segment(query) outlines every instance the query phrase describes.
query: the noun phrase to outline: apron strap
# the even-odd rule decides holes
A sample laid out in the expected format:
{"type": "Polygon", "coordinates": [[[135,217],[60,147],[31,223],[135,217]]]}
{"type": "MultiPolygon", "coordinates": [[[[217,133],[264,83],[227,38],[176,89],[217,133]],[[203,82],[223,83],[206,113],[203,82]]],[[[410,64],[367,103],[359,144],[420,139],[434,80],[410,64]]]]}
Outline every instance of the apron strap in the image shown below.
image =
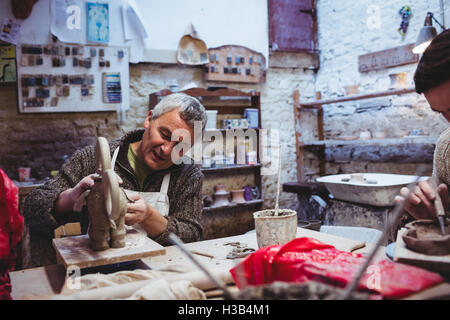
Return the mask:
{"type": "Polygon", "coordinates": [[[111,162],[111,168],[114,170],[115,163],[119,152],[119,148],[121,147],[117,147],[114,152],[113,155],[111,162]]]}
{"type": "Polygon", "coordinates": [[[167,194],[168,189],[169,185],[170,177],[170,173],[168,173],[164,176],[160,191],[162,193],[167,194]]]}

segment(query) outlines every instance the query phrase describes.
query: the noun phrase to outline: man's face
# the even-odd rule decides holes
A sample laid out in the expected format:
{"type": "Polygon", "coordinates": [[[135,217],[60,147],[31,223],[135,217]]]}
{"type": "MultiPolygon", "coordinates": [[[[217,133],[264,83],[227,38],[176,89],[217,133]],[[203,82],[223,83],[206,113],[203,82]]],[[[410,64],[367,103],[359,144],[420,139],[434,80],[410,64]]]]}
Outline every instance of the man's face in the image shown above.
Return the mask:
{"type": "Polygon", "coordinates": [[[152,111],[149,112],[144,123],[145,132],[138,150],[138,154],[152,170],[162,170],[170,167],[173,163],[171,155],[174,147],[181,142],[191,144],[193,140],[193,129],[180,117],[178,109],[176,109],[164,114],[155,120],[151,120],[152,111]],[[182,133],[180,137],[177,141],[171,141],[173,132],[176,134],[180,132],[182,133]]]}
{"type": "Polygon", "coordinates": [[[430,89],[424,92],[424,94],[432,110],[439,112],[445,117],[448,122],[450,122],[450,80],[436,87],[430,89]]]}

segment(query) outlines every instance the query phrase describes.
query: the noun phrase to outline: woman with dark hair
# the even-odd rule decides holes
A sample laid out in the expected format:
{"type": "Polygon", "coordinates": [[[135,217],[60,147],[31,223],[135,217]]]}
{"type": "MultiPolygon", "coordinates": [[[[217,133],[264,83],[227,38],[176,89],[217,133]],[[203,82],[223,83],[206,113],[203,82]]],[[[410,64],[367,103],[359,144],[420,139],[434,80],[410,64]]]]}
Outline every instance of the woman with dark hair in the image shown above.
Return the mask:
{"type": "MultiPolygon", "coordinates": [[[[430,44],[421,57],[414,76],[415,86],[417,94],[423,93],[432,110],[441,113],[444,118],[450,122],[450,29],[447,29],[437,36],[430,44]]],[[[433,175],[439,183],[438,188],[438,192],[445,208],[448,212],[450,203],[449,199],[450,171],[450,128],[447,128],[440,136],[436,144],[433,163],[433,175]]],[[[413,191],[409,203],[405,206],[405,210],[415,219],[434,219],[436,216],[436,211],[434,206],[434,202],[436,195],[428,182],[422,180],[413,191]]],[[[396,197],[397,202],[403,201],[409,192],[408,188],[402,188],[400,192],[401,195],[396,197]]]]}

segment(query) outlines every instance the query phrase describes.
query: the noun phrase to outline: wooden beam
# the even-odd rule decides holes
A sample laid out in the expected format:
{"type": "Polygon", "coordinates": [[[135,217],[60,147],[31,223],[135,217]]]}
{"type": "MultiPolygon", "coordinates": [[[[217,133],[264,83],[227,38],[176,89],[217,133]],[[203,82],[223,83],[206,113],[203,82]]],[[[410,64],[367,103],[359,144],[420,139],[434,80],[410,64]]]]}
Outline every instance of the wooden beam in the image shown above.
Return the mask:
{"type": "Polygon", "coordinates": [[[315,101],[303,103],[300,104],[302,108],[319,108],[323,105],[331,104],[335,103],[351,101],[360,100],[379,97],[394,95],[398,95],[415,92],[415,88],[408,88],[406,89],[389,90],[376,93],[364,94],[342,97],[343,98],[332,99],[320,101],[315,101]]]}
{"type": "Polygon", "coordinates": [[[294,108],[295,128],[294,126],[295,133],[296,151],[297,173],[297,178],[299,182],[304,181],[304,175],[303,152],[303,143],[300,142],[301,137],[300,126],[301,115],[300,96],[299,91],[295,89],[293,96],[294,104],[294,108]]]}
{"type": "MultiPolygon", "coordinates": [[[[324,119],[323,109],[321,105],[318,105],[317,108],[318,108],[317,123],[318,134],[318,138],[319,142],[324,140],[324,134],[323,117],[324,119]]],[[[325,167],[325,148],[322,148],[319,153],[319,175],[322,176],[326,174],[325,167]]],[[[319,100],[321,99],[321,92],[316,92],[316,99],[319,100]]]]}

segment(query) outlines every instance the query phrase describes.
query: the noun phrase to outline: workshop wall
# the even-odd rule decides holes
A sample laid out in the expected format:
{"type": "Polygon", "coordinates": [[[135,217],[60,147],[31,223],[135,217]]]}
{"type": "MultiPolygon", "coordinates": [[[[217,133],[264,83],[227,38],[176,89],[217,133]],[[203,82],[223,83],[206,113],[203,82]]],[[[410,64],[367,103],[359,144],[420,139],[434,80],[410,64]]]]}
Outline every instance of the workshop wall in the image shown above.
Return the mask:
{"type": "MultiPolygon", "coordinates": [[[[317,4],[318,16],[318,41],[320,52],[320,67],[316,79],[316,91],[322,92],[322,99],[331,99],[345,96],[344,86],[358,85],[359,89],[358,93],[373,93],[387,90],[390,86],[389,73],[408,72],[407,79],[408,87],[414,87],[413,76],[417,64],[410,64],[376,71],[358,72],[358,56],[364,54],[401,46],[415,42],[427,12],[433,12],[437,20],[442,22],[439,0],[419,0],[408,3],[399,0],[389,1],[357,1],[345,0],[337,2],[330,0],[319,0],[317,4]],[[412,14],[404,39],[397,30],[400,26],[401,18],[399,11],[405,5],[410,5],[412,14]]],[[[377,132],[385,132],[388,138],[406,134],[415,129],[421,130],[423,135],[438,136],[449,124],[438,114],[432,111],[423,96],[413,93],[401,96],[394,96],[335,104],[324,106],[324,129],[325,139],[337,139],[341,136],[359,136],[361,131],[369,130],[373,134],[377,132]]],[[[432,156],[432,149],[419,152],[414,148],[408,149],[403,146],[397,146],[374,151],[355,148],[336,148],[326,151],[326,174],[357,172],[377,172],[415,174],[418,163],[430,163],[432,156]],[[395,155],[401,150],[401,158],[395,155]]],[[[318,158],[315,152],[307,152],[305,156],[305,176],[307,180],[312,180],[319,175],[318,158]]],[[[314,112],[301,112],[309,117],[303,120],[302,136],[305,141],[317,139],[317,131],[312,121],[314,112]]],[[[446,11],[445,17],[448,25],[450,12],[450,1],[442,0],[446,11]]],[[[438,25],[433,23],[438,32],[442,31],[438,25]]],[[[302,97],[300,101],[308,101],[302,97]]]]}
{"type": "MultiPolygon", "coordinates": [[[[269,67],[265,83],[255,84],[213,83],[247,91],[253,89],[261,92],[262,127],[269,129],[279,129],[283,151],[282,182],[297,181],[297,177],[293,104],[293,91],[299,90],[302,102],[314,100],[316,91],[322,92],[322,99],[343,96],[343,85],[359,84],[359,93],[385,90],[389,85],[389,74],[408,70],[410,83],[415,69],[415,64],[361,74],[358,70],[358,55],[381,50],[414,42],[428,10],[434,12],[437,19],[441,21],[439,0],[416,0],[411,6],[413,15],[405,39],[401,39],[397,31],[401,20],[398,10],[406,3],[398,0],[384,2],[343,0],[338,2],[330,0],[317,0],[318,20],[318,40],[320,52],[320,68],[317,74],[311,68],[297,67],[269,67]],[[372,4],[380,9],[380,28],[367,29],[368,9],[372,4]]],[[[130,64],[130,106],[123,124],[118,124],[116,112],[51,114],[18,114],[16,86],[0,86],[0,166],[12,179],[17,179],[17,168],[21,166],[32,166],[32,178],[43,178],[61,166],[64,155],[70,155],[77,149],[93,143],[98,135],[110,139],[117,138],[125,131],[141,127],[147,113],[148,95],[176,83],[180,89],[191,84],[200,87],[212,85],[203,81],[202,68],[168,64],[142,64],[130,64]]],[[[430,109],[424,98],[413,94],[407,96],[383,98],[328,106],[325,110],[324,124],[326,138],[336,138],[341,135],[354,135],[366,128],[388,131],[422,129],[425,134],[436,135],[449,125],[430,109]]],[[[350,172],[360,171],[414,173],[420,159],[406,163],[366,161],[357,161],[349,152],[348,158],[332,159],[327,163],[327,173],[350,172]]],[[[315,112],[302,112],[301,134],[305,140],[317,138],[315,112]]],[[[277,175],[263,177],[265,199],[264,207],[274,207],[277,175]]],[[[306,179],[313,180],[318,174],[318,163],[316,153],[306,153],[305,166],[306,179]]],[[[298,201],[295,194],[283,192],[280,198],[280,207],[296,209],[298,201]]],[[[289,60],[306,59],[292,54],[289,60]]],[[[450,0],[444,0],[445,7],[450,9],[450,0]]]]}
{"type": "Polygon", "coordinates": [[[77,149],[95,142],[96,136],[104,136],[108,138],[112,138],[118,135],[119,130],[117,124],[115,112],[89,113],[75,113],[59,114],[55,113],[35,114],[19,114],[17,104],[17,91],[15,85],[0,86],[0,167],[13,179],[18,179],[17,167],[31,167],[31,177],[39,179],[49,176],[50,171],[59,169],[65,156],[69,156],[77,149]]]}
{"type": "MultiPolygon", "coordinates": [[[[212,84],[203,82],[202,68],[162,64],[130,64],[130,110],[128,110],[123,124],[118,124],[115,112],[51,114],[19,114],[17,110],[17,94],[15,86],[0,87],[0,146],[0,165],[11,178],[18,179],[17,168],[23,166],[32,167],[31,177],[41,179],[49,175],[50,170],[58,170],[62,163],[64,156],[69,156],[77,149],[94,143],[97,136],[104,136],[109,139],[120,137],[122,132],[142,127],[148,108],[148,94],[167,88],[176,82],[180,90],[187,85],[205,87],[212,84]]],[[[256,85],[244,84],[214,83],[214,85],[224,85],[246,91],[253,89],[261,92],[262,124],[264,128],[280,130],[280,139],[283,146],[283,169],[282,182],[296,181],[294,126],[292,99],[292,91],[298,90],[304,93],[306,97],[312,97],[314,93],[314,72],[309,70],[304,71],[300,68],[269,68],[266,83],[256,85]]],[[[273,207],[276,188],[276,175],[262,177],[265,188],[265,206],[273,207]]],[[[280,207],[294,207],[296,202],[294,195],[283,193],[280,199],[280,207]]]]}
{"type": "MultiPolygon", "coordinates": [[[[125,131],[141,126],[147,112],[148,100],[148,94],[166,88],[176,83],[179,89],[189,86],[206,87],[211,85],[220,86],[227,86],[245,91],[254,90],[261,92],[261,120],[263,128],[279,130],[281,146],[283,146],[282,183],[297,180],[296,165],[295,136],[292,98],[293,90],[300,90],[307,99],[314,95],[314,71],[302,68],[269,68],[267,74],[265,83],[259,84],[234,84],[216,82],[212,83],[204,82],[201,68],[173,65],[151,64],[130,65],[130,102],[131,108],[127,113],[127,119],[122,127],[125,131]]],[[[265,197],[264,207],[273,207],[275,202],[276,184],[277,174],[263,176],[264,193],[265,197]]],[[[297,201],[295,195],[283,192],[280,197],[280,207],[292,208],[296,206],[297,201]]],[[[309,65],[310,61],[307,57],[301,57],[305,62],[298,65],[309,65]]]]}

